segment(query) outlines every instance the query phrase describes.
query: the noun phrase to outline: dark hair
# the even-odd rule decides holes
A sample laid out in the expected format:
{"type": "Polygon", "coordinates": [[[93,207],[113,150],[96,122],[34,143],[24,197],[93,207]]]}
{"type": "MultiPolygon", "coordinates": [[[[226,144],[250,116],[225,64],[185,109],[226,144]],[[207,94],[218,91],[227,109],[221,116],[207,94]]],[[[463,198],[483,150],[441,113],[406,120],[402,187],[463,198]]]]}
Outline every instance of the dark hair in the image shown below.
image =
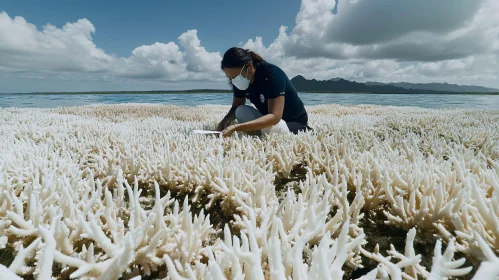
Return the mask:
{"type": "Polygon", "coordinates": [[[253,63],[254,67],[255,66],[265,61],[259,55],[254,52],[249,50],[236,47],[233,47],[228,50],[225,53],[222,60],[221,65],[222,70],[225,68],[238,68],[248,64],[249,63],[253,63]]]}

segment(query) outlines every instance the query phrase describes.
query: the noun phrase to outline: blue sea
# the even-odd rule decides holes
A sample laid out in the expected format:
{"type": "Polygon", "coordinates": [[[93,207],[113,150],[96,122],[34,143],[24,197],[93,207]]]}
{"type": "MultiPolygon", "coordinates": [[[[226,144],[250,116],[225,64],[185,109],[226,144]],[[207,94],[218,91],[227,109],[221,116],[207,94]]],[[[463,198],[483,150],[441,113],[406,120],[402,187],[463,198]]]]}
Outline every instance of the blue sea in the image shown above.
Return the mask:
{"type": "MultiPolygon", "coordinates": [[[[232,94],[217,93],[203,94],[200,93],[192,94],[83,94],[0,94],[0,107],[4,108],[9,107],[19,107],[52,108],[66,106],[76,106],[92,104],[146,103],[154,103],[189,106],[193,106],[209,104],[230,105],[232,101],[232,94]]],[[[485,109],[499,109],[499,95],[448,94],[361,94],[339,93],[300,93],[299,95],[306,106],[322,104],[331,104],[352,105],[367,104],[401,106],[416,106],[426,108],[462,108],[485,109]]]]}

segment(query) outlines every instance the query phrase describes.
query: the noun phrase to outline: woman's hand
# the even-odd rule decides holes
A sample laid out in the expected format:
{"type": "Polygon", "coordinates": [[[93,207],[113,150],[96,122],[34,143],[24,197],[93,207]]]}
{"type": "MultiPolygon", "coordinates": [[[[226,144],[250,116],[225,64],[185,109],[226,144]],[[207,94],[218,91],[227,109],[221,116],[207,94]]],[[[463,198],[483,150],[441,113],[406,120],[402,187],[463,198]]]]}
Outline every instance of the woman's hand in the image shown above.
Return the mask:
{"type": "Polygon", "coordinates": [[[222,131],[226,129],[229,125],[230,121],[228,121],[228,120],[224,118],[218,125],[217,127],[217,131],[222,131]]]}
{"type": "Polygon", "coordinates": [[[229,126],[225,129],[222,132],[222,136],[224,137],[228,137],[232,136],[232,134],[236,131],[237,127],[236,125],[233,125],[229,126]]]}

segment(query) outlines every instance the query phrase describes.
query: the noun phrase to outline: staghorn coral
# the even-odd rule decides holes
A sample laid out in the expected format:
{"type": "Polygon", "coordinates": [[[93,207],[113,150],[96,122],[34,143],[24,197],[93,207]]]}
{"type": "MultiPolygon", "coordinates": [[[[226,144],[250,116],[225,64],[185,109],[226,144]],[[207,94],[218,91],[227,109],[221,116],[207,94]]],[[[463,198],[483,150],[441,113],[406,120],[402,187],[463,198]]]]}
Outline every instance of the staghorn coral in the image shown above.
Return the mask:
{"type": "Polygon", "coordinates": [[[10,108],[0,110],[0,250],[13,250],[14,260],[2,263],[1,268],[21,276],[32,274],[39,279],[119,279],[139,279],[143,276],[158,279],[333,279],[350,277],[353,271],[367,270],[359,279],[443,279],[456,276],[480,279],[496,279],[499,247],[499,111],[426,109],[405,107],[319,105],[309,108],[311,125],[315,131],[294,135],[273,134],[260,138],[239,133],[230,139],[190,134],[193,129],[212,129],[228,108],[221,106],[183,107],[147,104],[122,104],[46,109],[28,109],[10,108]],[[369,237],[376,232],[364,232],[363,222],[365,218],[408,231],[405,244],[366,244],[369,237]],[[294,180],[292,174],[299,169],[305,170],[306,176],[292,187],[275,185],[286,180],[294,180]],[[433,259],[418,252],[415,241],[434,247],[433,259]],[[215,229],[214,216],[224,218],[215,229]],[[380,248],[389,249],[386,257],[380,253],[380,248]],[[442,243],[448,244],[445,253],[441,252],[442,243]],[[367,259],[379,264],[372,268],[367,259]],[[424,265],[423,259],[428,259],[432,265],[424,265]]]}

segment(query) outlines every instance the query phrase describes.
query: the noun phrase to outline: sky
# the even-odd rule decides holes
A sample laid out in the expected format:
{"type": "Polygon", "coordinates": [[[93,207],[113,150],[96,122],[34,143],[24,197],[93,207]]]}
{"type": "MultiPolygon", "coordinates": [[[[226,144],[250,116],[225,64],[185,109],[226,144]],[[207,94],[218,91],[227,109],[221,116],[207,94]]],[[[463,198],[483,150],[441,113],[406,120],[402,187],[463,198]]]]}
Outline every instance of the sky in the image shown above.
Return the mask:
{"type": "Polygon", "coordinates": [[[467,85],[477,85],[499,88],[499,5],[498,0],[429,0],[411,1],[389,0],[313,0],[193,1],[140,1],[63,1],[55,0],[39,1],[5,0],[0,3],[0,92],[80,91],[115,90],[168,90],[206,88],[228,89],[227,79],[219,67],[224,51],[234,46],[248,48],[260,54],[264,59],[281,67],[290,78],[297,75],[322,80],[338,77],[361,82],[446,82],[467,85]]]}

